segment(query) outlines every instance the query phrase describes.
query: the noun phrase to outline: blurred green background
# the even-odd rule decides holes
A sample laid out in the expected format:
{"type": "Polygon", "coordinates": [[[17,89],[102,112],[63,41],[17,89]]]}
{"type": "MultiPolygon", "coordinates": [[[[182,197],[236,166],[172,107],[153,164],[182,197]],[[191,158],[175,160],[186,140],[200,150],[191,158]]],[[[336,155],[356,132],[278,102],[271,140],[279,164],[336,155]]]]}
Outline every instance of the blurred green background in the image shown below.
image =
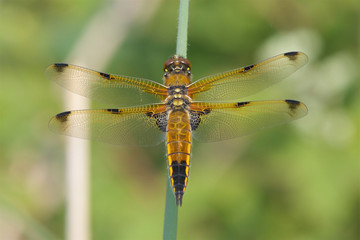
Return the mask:
{"type": "MultiPolygon", "coordinates": [[[[298,50],[307,53],[310,59],[309,64],[282,83],[246,99],[296,99],[304,102],[309,107],[309,114],[304,118],[289,124],[262,131],[247,137],[211,144],[194,143],[190,181],[179,214],[178,239],[289,239],[304,240],[359,239],[359,163],[360,87],[358,54],[359,4],[357,0],[298,1],[294,0],[236,0],[220,1],[192,0],[190,6],[188,59],[192,62],[194,79],[229,69],[248,65],[286,51],[298,50]]],[[[65,62],[93,16],[114,1],[76,0],[0,0],[0,239],[13,240],[22,239],[64,239],[65,214],[64,181],[64,137],[52,134],[47,127],[50,117],[66,109],[62,105],[62,89],[44,77],[45,67],[54,62],[65,62]]],[[[162,234],[167,172],[164,146],[134,149],[91,142],[91,239],[161,239],[162,234]]],[[[135,20],[107,66],[99,71],[142,77],[161,81],[163,62],[175,52],[178,1],[145,2],[153,11],[146,21],[135,20]]],[[[147,7],[143,7],[139,17],[147,14],[147,7]]],[[[134,1],[121,1],[131,5],[134,1]]]]}

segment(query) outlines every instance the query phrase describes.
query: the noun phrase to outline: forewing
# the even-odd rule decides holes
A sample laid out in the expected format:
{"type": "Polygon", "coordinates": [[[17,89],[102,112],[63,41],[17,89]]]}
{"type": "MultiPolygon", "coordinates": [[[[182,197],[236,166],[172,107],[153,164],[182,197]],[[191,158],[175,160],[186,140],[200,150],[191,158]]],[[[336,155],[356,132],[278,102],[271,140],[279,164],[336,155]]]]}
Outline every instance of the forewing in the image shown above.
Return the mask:
{"type": "Polygon", "coordinates": [[[192,103],[191,109],[193,136],[196,140],[204,142],[210,142],[230,139],[246,135],[259,130],[288,122],[302,117],[307,114],[307,108],[303,103],[293,100],[273,100],[271,101],[257,101],[249,102],[227,103],[208,103],[202,102],[192,103]]]}
{"type": "Polygon", "coordinates": [[[50,130],[54,132],[70,136],[87,139],[91,139],[108,143],[132,146],[143,145],[156,145],[163,141],[165,136],[164,129],[164,124],[166,127],[166,119],[165,105],[161,104],[149,105],[131,108],[115,109],[91,110],[82,110],[65,112],[58,114],[51,119],[49,125],[50,130]]]}
{"type": "Polygon", "coordinates": [[[103,73],[74,65],[62,63],[51,64],[47,69],[45,73],[48,78],[53,80],[63,87],[75,93],[98,101],[116,106],[129,106],[160,102],[166,96],[167,90],[165,86],[150,80],[139,78],[103,73]]]}
{"type": "Polygon", "coordinates": [[[288,52],[271,58],[257,64],[251,65],[246,67],[240,68],[203,78],[189,85],[188,93],[195,101],[222,101],[237,100],[255,93],[266,88],[267,87],[274,84],[287,77],[293,73],[308,62],[308,58],[304,53],[298,52],[288,52]]]}

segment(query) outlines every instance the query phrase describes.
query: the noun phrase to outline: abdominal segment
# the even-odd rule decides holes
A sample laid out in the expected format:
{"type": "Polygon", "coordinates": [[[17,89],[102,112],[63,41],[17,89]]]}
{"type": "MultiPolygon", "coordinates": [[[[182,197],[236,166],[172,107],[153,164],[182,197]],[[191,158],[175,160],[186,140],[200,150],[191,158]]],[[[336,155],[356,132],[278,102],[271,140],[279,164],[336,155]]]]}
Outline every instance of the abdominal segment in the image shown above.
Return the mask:
{"type": "Polygon", "coordinates": [[[188,180],[189,172],[190,159],[191,143],[191,132],[189,114],[186,110],[176,110],[170,112],[168,121],[167,130],[167,157],[168,161],[170,182],[176,198],[176,204],[181,206],[182,202],[182,198],[186,188],[188,180]]]}

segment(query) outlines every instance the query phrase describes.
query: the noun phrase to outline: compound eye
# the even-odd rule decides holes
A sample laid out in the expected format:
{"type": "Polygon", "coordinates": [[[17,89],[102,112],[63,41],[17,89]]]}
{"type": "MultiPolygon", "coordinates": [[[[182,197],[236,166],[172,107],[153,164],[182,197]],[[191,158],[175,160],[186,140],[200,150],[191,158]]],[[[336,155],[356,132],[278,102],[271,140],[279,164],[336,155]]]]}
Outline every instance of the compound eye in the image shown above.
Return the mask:
{"type": "Polygon", "coordinates": [[[189,60],[183,58],[181,62],[186,65],[187,69],[187,70],[191,70],[191,64],[189,60]]]}

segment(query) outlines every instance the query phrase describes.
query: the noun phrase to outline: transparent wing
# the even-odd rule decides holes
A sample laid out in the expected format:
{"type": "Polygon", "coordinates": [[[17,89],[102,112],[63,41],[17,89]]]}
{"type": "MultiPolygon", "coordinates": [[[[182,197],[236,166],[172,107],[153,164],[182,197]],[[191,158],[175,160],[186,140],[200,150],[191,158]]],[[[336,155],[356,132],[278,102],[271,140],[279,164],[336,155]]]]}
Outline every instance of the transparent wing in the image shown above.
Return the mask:
{"type": "Polygon", "coordinates": [[[87,139],[91,139],[108,143],[132,146],[141,145],[156,145],[163,141],[165,136],[163,129],[166,119],[164,116],[165,112],[165,105],[161,104],[155,105],[148,105],[131,108],[94,110],[82,110],[65,112],[58,114],[51,119],[49,125],[50,130],[54,132],[70,136],[87,139]]]}
{"type": "Polygon", "coordinates": [[[193,130],[193,136],[197,141],[210,142],[231,139],[252,133],[262,129],[285,123],[302,117],[307,114],[307,108],[303,103],[293,100],[271,100],[269,101],[257,101],[249,102],[227,103],[216,103],[196,102],[191,105],[192,112],[191,110],[192,121],[197,127],[192,126],[193,130]]]}
{"type": "Polygon", "coordinates": [[[308,62],[308,58],[304,53],[298,52],[288,52],[271,58],[257,64],[251,65],[246,67],[240,68],[203,78],[189,85],[188,93],[195,101],[222,101],[237,100],[255,93],[266,88],[267,87],[274,84],[287,77],[293,73],[308,62]]]}
{"type": "Polygon", "coordinates": [[[150,80],[138,78],[104,73],[95,71],[85,68],[69,64],[60,63],[50,65],[46,70],[45,73],[48,78],[53,80],[63,87],[75,93],[98,101],[116,106],[129,106],[160,102],[166,96],[167,90],[165,86],[150,80]]]}

